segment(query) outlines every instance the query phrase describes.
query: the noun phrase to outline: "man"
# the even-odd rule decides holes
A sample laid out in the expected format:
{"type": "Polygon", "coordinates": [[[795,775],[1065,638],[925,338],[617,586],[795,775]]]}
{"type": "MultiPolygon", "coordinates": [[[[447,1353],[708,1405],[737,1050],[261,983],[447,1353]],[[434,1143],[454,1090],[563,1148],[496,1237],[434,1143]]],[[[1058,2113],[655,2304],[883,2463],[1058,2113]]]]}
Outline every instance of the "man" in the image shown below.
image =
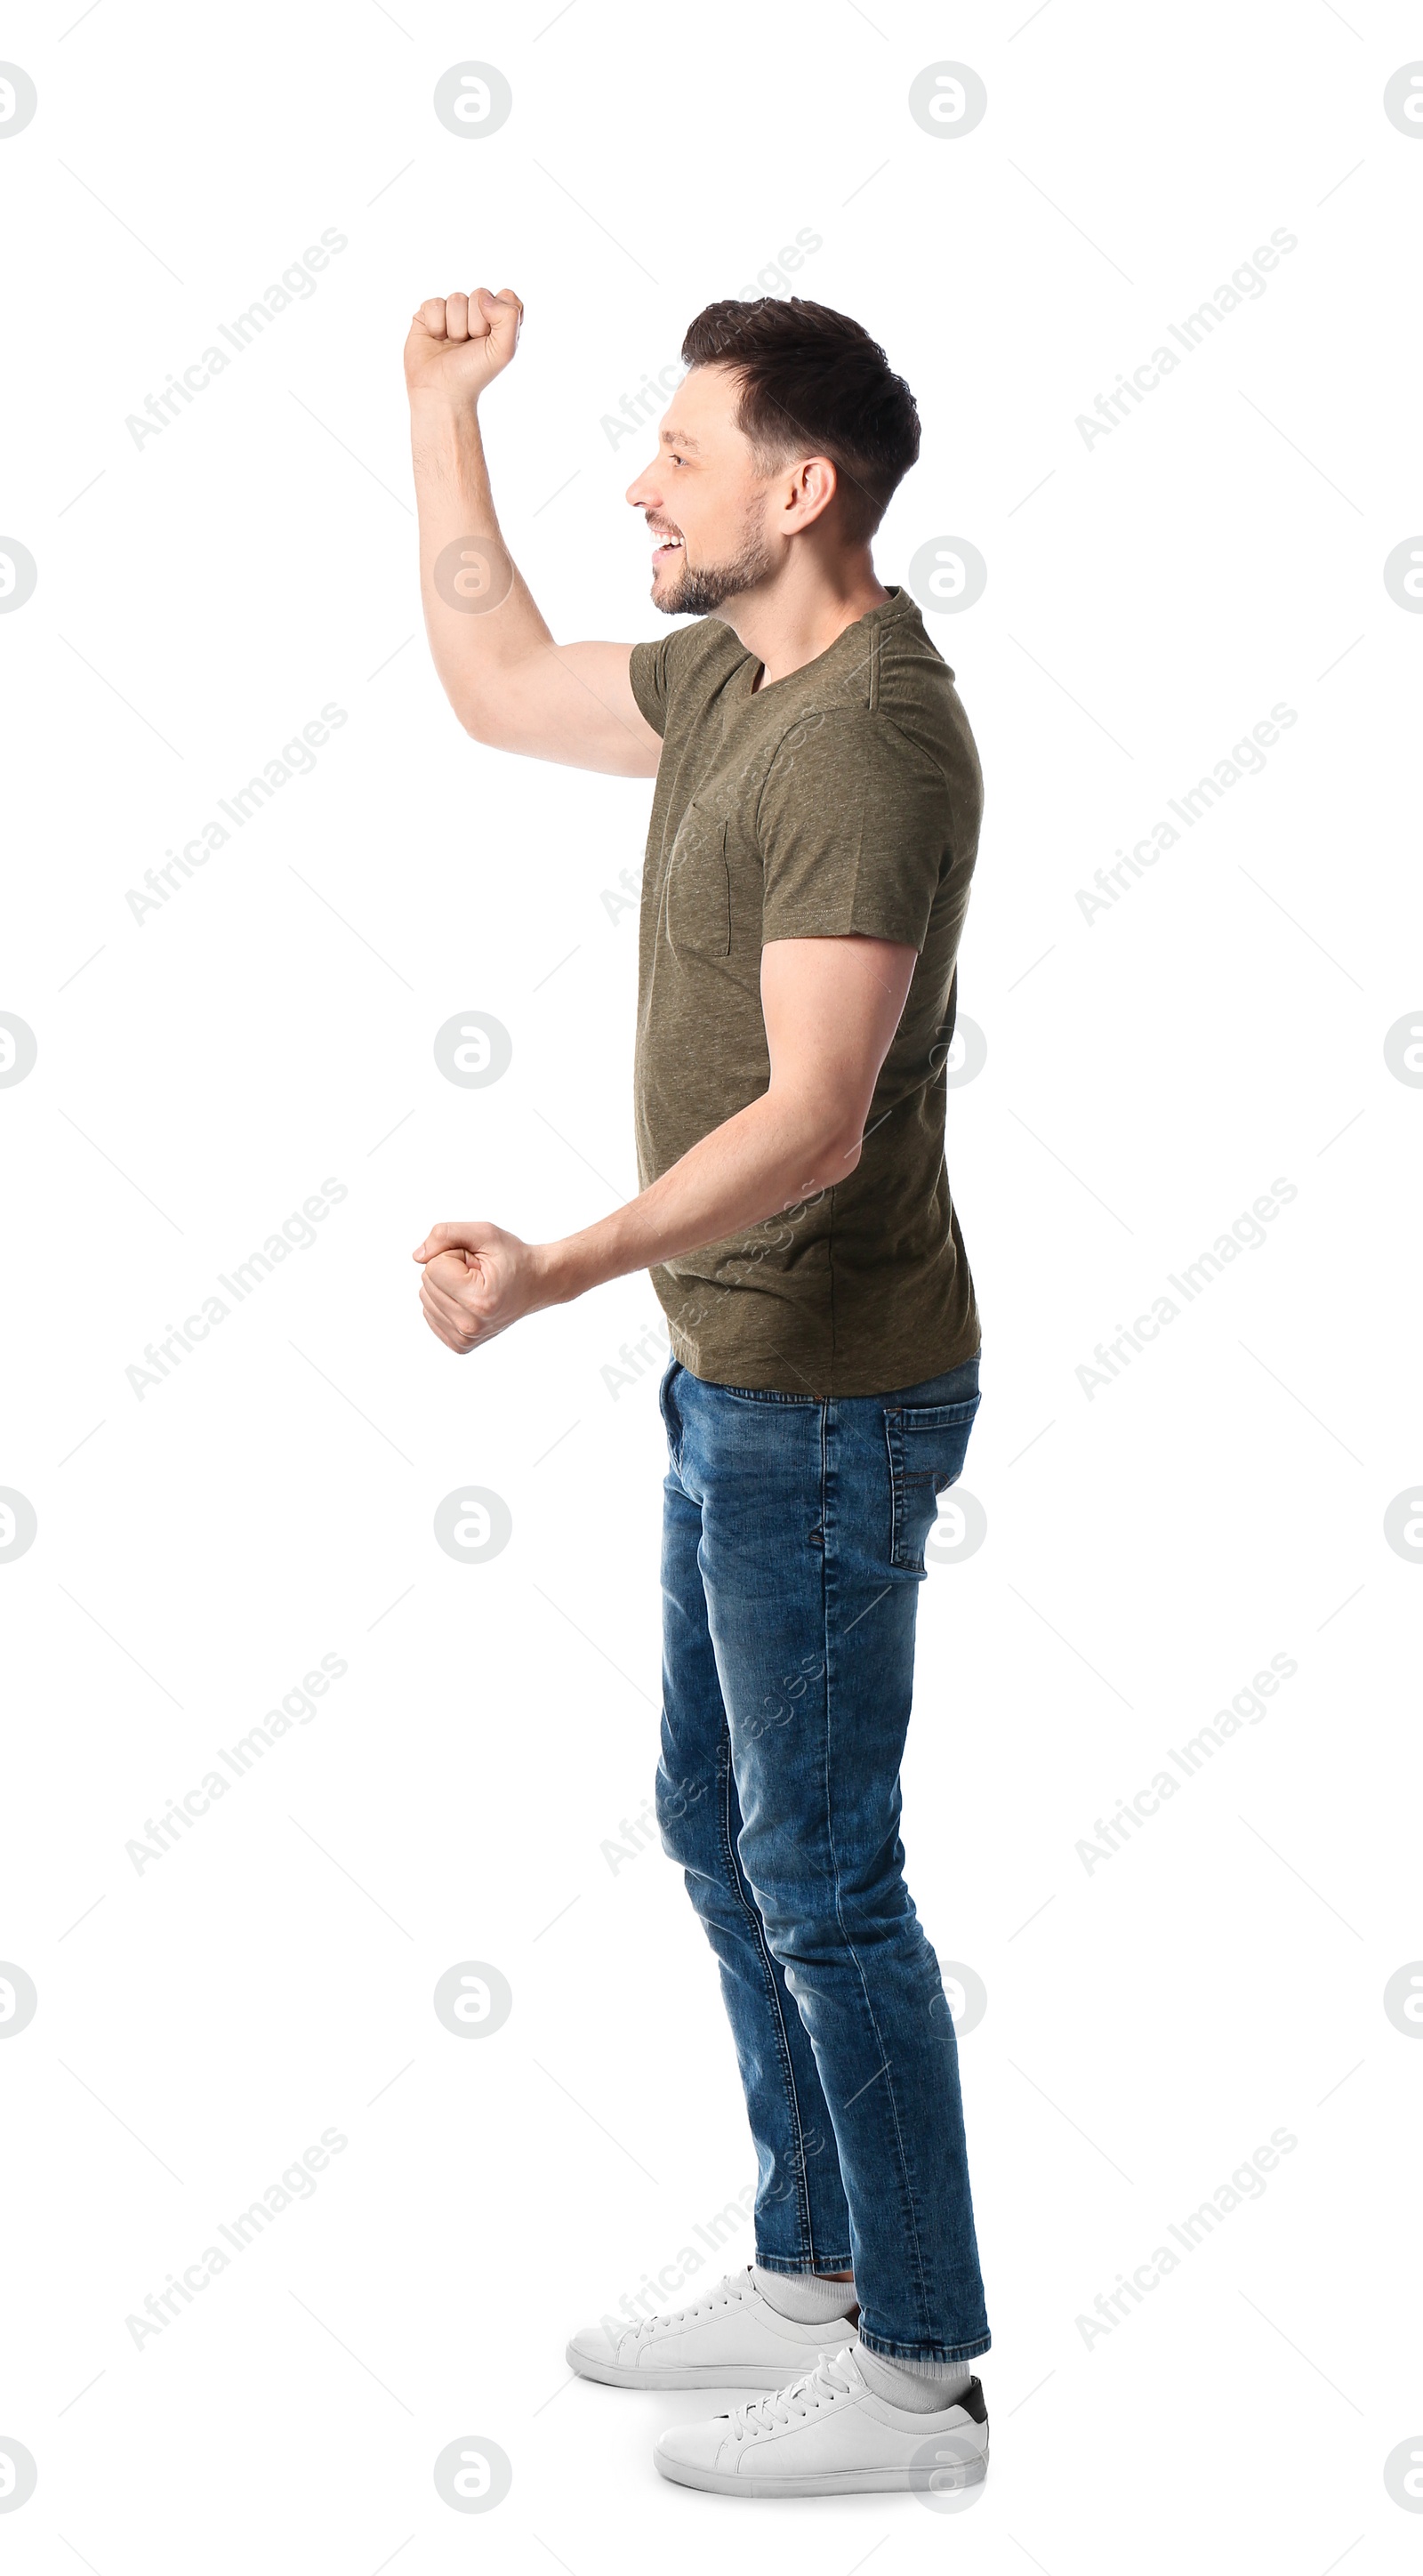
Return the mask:
{"type": "Polygon", "coordinates": [[[801,299],[712,305],[691,326],[656,458],[626,494],[653,534],[653,604],[694,619],[653,644],[555,643],[501,541],[482,454],[477,399],[514,356],[523,310],[510,289],[424,303],[406,342],[427,630],[454,711],[482,744],[656,782],[642,894],[635,1103],[641,1193],[605,1220],[559,1242],[528,1245],[488,1221],[437,1225],[417,1251],[426,1320],[452,1351],[476,1349],[526,1314],[647,1265],[667,1317],[664,1698],[658,1820],[717,1955],[758,2157],[755,2263],[700,2301],[620,2334],[586,2329],[568,2347],[573,2369],[614,2386],[776,2392],[662,2436],[654,2460],[673,2481],[729,2494],[805,2494],[977,2483],[987,2468],[987,2411],[969,2364],[989,2343],[971,2208],[952,2017],[902,1873],[899,1772],[911,1700],[916,1602],[938,1494],[960,1474],[977,1401],[979,1318],[944,1166],[945,1065],[982,793],[977,757],[952,680],[907,593],[877,580],[870,538],[919,444],[914,398],[858,323],[801,299]]]}

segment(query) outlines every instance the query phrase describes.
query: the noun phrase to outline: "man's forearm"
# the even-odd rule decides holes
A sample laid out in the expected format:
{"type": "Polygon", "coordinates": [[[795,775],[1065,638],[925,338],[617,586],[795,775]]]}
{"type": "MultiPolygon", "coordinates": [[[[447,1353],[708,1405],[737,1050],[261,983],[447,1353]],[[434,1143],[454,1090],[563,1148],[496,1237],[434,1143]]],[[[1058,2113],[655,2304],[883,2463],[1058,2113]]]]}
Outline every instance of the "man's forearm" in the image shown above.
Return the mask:
{"type": "Polygon", "coordinates": [[[416,394],[411,398],[412,454],[419,525],[421,589],[432,656],[448,698],[467,731],[497,735],[512,673],[529,655],[552,649],[552,635],[504,545],[494,506],[477,413],[472,402],[452,403],[442,395],[416,394]]]}
{"type": "Polygon", "coordinates": [[[754,1226],[846,1178],[859,1160],[860,1136],[827,1135],[822,1114],[807,1106],[795,1109],[768,1092],[697,1143],[651,1186],[607,1218],[573,1236],[534,1248],[549,1303],[567,1301],[608,1280],[671,1260],[754,1226]]]}
{"type": "Polygon", "coordinates": [[[466,732],[489,747],[619,775],[654,775],[661,744],[631,694],[628,646],[595,641],[558,646],[502,539],[473,398],[437,388],[412,391],[412,449],[419,521],[422,599],[431,652],[445,692],[466,732]]]}
{"type": "Polygon", "coordinates": [[[917,955],[910,945],[850,935],[772,942],[763,950],[761,983],[771,1078],[766,1091],[691,1147],[653,1185],[597,1224],[557,1241],[533,1245],[484,1220],[437,1224],[414,1253],[422,1268],[421,1301],[433,1332],[458,1354],[470,1351],[528,1313],[572,1299],[603,1282],[722,1243],[789,1212],[845,1179],[858,1165],[880,1073],[902,1011],[917,955]]]}

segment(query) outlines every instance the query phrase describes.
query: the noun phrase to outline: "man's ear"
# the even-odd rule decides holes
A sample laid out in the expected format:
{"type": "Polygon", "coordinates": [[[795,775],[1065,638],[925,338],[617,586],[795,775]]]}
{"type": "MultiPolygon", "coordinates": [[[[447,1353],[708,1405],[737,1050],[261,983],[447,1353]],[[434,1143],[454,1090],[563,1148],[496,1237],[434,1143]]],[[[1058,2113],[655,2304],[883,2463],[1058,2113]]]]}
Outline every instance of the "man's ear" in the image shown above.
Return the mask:
{"type": "Polygon", "coordinates": [[[813,457],[802,462],[797,470],[795,499],[800,527],[807,527],[823,516],[833,501],[838,487],[838,473],[833,461],[825,457],[813,457]]]}

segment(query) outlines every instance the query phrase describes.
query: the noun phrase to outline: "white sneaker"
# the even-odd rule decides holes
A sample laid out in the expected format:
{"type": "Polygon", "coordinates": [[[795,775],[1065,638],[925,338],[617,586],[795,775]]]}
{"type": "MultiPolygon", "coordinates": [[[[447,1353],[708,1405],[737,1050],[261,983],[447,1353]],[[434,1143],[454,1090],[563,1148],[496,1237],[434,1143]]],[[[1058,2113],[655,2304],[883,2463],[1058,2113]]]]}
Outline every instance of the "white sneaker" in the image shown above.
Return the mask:
{"type": "Polygon", "coordinates": [[[898,2410],[869,2390],[848,2345],[776,2394],[711,2419],[672,2428],[662,2434],[653,2455],[657,2471],[674,2482],[715,2493],[759,2497],[916,2490],[942,2494],[981,2485],[988,2466],[988,2421],[981,2386],[976,2377],[960,2402],[933,2415],[898,2410]]]}
{"type": "MultiPolygon", "coordinates": [[[[585,2377],[617,2387],[686,2389],[742,2386],[775,2390],[845,2344],[847,2323],[845,2315],[810,2326],[782,2316],[762,2297],[750,2268],[725,2277],[693,2304],[632,2324],[613,2341],[601,2325],[580,2329],[568,2344],[566,2357],[572,2370],[585,2377]]],[[[845,2287],[853,2305],[853,2284],[845,2287]]]]}

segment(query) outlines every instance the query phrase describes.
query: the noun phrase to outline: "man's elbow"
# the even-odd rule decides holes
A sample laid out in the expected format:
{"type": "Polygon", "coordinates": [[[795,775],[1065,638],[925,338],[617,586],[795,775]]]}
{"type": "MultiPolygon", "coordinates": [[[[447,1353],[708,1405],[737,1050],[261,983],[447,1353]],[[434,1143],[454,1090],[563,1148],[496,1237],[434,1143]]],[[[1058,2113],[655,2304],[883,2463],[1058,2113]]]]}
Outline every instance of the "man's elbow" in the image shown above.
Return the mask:
{"type": "Polygon", "coordinates": [[[766,1105],[777,1120],[779,1149],[801,1196],[809,1196],[842,1182],[856,1169],[861,1157],[868,1108],[857,1098],[849,1099],[824,1085],[772,1079],[766,1105]]]}
{"type": "Polygon", "coordinates": [[[525,751],[530,747],[524,738],[518,720],[511,711],[484,698],[474,701],[451,701],[458,722],[468,738],[484,747],[507,752],[525,751]]]}
{"type": "Polygon", "coordinates": [[[862,1119],[848,1124],[842,1119],[834,1122],[818,1124],[808,1143],[808,1151],[804,1158],[813,1190],[830,1189],[848,1178],[860,1161],[864,1140],[862,1119]]]}
{"type": "Polygon", "coordinates": [[[451,696],[450,703],[461,728],[469,738],[487,747],[501,748],[503,732],[496,709],[484,695],[476,698],[451,696]]]}

